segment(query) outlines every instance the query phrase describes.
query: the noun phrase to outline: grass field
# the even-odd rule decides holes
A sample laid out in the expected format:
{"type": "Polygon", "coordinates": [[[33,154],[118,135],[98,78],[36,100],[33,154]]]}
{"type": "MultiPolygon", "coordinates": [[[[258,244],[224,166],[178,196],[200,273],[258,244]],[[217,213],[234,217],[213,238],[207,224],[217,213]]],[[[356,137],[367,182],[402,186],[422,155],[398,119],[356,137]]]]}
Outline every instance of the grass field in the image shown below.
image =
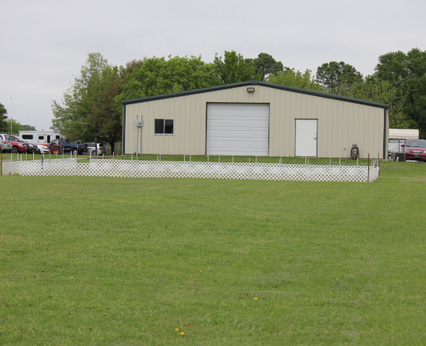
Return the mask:
{"type": "Polygon", "coordinates": [[[375,183],[335,183],[174,179],[131,179],[76,177],[34,177],[0,176],[0,344],[57,345],[67,344],[166,345],[178,344],[207,345],[357,344],[419,345],[425,343],[425,241],[426,163],[383,162],[380,177],[375,183]]]}

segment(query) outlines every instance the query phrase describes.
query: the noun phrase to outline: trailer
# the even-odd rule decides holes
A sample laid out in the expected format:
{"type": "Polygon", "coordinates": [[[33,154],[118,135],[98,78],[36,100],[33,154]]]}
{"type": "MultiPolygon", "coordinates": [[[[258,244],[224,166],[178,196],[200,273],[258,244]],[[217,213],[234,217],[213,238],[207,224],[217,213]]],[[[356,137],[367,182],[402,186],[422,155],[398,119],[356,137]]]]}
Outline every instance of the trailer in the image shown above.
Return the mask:
{"type": "Polygon", "coordinates": [[[49,145],[53,140],[58,139],[62,139],[63,137],[59,131],[30,131],[24,130],[19,132],[19,137],[25,141],[34,144],[39,148],[41,153],[49,153],[49,145]]]}
{"type": "Polygon", "coordinates": [[[391,129],[393,128],[389,129],[389,154],[401,152],[403,151],[403,144],[404,146],[406,140],[409,139],[419,139],[419,130],[417,129],[391,129]]]}

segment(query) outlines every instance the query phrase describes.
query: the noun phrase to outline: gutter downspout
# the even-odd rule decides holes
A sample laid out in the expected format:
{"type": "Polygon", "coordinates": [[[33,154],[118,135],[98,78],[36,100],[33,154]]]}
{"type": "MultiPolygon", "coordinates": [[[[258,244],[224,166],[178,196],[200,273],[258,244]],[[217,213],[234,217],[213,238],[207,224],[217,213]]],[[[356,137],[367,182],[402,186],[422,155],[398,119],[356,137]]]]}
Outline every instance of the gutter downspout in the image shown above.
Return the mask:
{"type": "Polygon", "coordinates": [[[384,110],[384,124],[383,143],[383,159],[387,160],[388,142],[388,132],[389,134],[388,125],[388,115],[387,117],[388,110],[386,107],[384,110]]]}
{"type": "Polygon", "coordinates": [[[126,115],[126,105],[123,105],[123,117],[122,134],[122,155],[124,155],[126,151],[125,150],[125,133],[126,115]]]}

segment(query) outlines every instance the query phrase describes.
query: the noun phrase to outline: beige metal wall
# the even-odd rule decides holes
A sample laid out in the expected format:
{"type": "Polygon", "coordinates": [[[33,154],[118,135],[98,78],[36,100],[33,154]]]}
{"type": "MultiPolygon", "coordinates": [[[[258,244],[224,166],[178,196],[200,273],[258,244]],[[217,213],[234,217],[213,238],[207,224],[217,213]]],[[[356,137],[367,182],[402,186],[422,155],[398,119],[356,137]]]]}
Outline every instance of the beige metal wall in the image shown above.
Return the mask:
{"type": "Polygon", "coordinates": [[[206,136],[207,102],[257,103],[270,103],[270,131],[269,156],[295,156],[295,119],[318,119],[318,157],[348,157],[352,144],[356,143],[360,150],[361,157],[367,157],[369,153],[373,157],[385,157],[383,151],[385,129],[383,108],[354,103],[255,85],[255,93],[247,93],[247,86],[238,87],[190,95],[130,104],[126,104],[125,145],[125,153],[206,155],[206,136]],[[156,119],[174,119],[174,135],[154,135],[154,120],[156,119]],[[143,127],[138,129],[136,125],[136,119],[143,117],[143,127]],[[140,141],[137,148],[137,136],[140,141]]]}

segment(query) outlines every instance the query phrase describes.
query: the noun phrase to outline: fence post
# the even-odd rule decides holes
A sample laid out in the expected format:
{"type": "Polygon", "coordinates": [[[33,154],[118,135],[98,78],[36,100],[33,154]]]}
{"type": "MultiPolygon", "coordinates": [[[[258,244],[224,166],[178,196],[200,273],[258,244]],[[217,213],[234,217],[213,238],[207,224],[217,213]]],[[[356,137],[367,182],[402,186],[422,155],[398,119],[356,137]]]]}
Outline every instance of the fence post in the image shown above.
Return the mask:
{"type": "Polygon", "coordinates": [[[378,152],[378,176],[380,176],[380,156],[378,152]]]}
{"type": "Polygon", "coordinates": [[[369,180],[370,172],[370,152],[368,155],[368,167],[367,182],[371,181],[369,180]]]}

